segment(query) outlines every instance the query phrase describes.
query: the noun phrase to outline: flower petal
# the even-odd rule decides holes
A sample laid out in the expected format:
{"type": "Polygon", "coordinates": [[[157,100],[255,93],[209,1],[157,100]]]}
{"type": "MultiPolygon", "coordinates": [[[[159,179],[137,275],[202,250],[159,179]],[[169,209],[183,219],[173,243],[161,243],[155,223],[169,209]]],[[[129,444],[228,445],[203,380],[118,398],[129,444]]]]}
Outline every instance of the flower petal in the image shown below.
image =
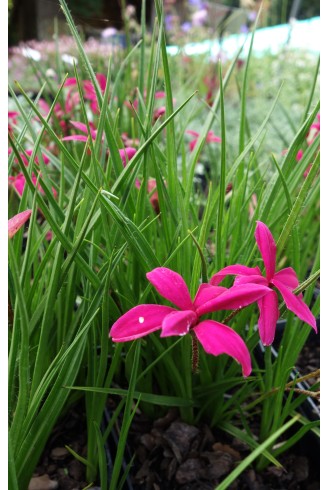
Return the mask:
{"type": "Polygon", "coordinates": [[[194,308],[198,308],[199,307],[206,302],[216,297],[217,297],[224,292],[227,291],[227,288],[218,286],[213,286],[207,283],[204,283],[200,285],[193,302],[194,306],[194,308]]]}
{"type": "Polygon", "coordinates": [[[195,309],[198,316],[219,310],[232,309],[236,309],[244,307],[258,300],[267,293],[271,291],[271,289],[263,285],[251,284],[247,284],[243,285],[234,286],[215,298],[214,298],[195,309]]]}
{"type": "Polygon", "coordinates": [[[276,245],[272,235],[268,227],[263,223],[257,220],[257,224],[255,232],[255,238],[259,249],[262,256],[266,271],[266,278],[270,281],[274,275],[275,271],[276,261],[276,245]]]}
{"type": "Polygon", "coordinates": [[[261,275],[261,271],[260,271],[259,267],[257,267],[253,268],[238,264],[234,264],[236,265],[231,265],[226,267],[222,269],[213,276],[210,280],[210,284],[215,285],[219,284],[227,275],[241,275],[245,276],[256,275],[261,275]]]}
{"type": "Polygon", "coordinates": [[[239,275],[241,276],[236,276],[234,283],[234,286],[245,284],[251,284],[249,283],[259,284],[267,286],[269,285],[269,281],[264,277],[261,275],[253,275],[245,276],[239,275]]]}
{"type": "Polygon", "coordinates": [[[70,123],[77,129],[86,134],[88,134],[88,130],[87,126],[83,123],[76,121],[72,121],[71,119],[70,123]]]}
{"type": "Polygon", "coordinates": [[[76,85],[77,83],[77,82],[76,78],[72,77],[71,78],[67,78],[64,84],[64,86],[69,86],[76,85]]]}
{"type": "Polygon", "coordinates": [[[183,310],[193,310],[193,306],[187,285],[181,276],[176,272],[164,267],[159,267],[146,274],[147,278],[162,296],[183,310]]]}
{"type": "Polygon", "coordinates": [[[197,321],[197,316],[194,311],[188,310],[182,311],[175,311],[171,313],[165,317],[162,323],[162,328],[161,337],[176,336],[174,335],[182,336],[188,333],[192,325],[195,325],[197,321]]]}
{"type": "Polygon", "coordinates": [[[119,153],[122,161],[123,166],[125,167],[127,162],[127,158],[129,160],[135,155],[137,151],[135,148],[131,147],[125,147],[127,148],[119,149],[119,153]]]}
{"type": "Polygon", "coordinates": [[[114,342],[125,342],[139,338],[149,334],[161,328],[163,319],[169,314],[176,310],[170,307],[159,305],[145,304],[143,305],[139,305],[133,308],[126,313],[115,322],[112,327],[109,335],[114,342]]]}
{"type": "Polygon", "coordinates": [[[299,286],[299,282],[296,273],[294,269],[290,267],[283,269],[279,271],[274,275],[274,279],[277,279],[282,283],[289,288],[294,289],[295,289],[299,286]]]}
{"type": "Polygon", "coordinates": [[[186,130],[186,133],[196,137],[197,138],[199,137],[199,133],[193,130],[186,130]]]}
{"type": "Polygon", "coordinates": [[[98,82],[102,92],[104,93],[106,88],[107,78],[104,74],[100,73],[97,73],[96,76],[98,82]]]}
{"type": "MultiPolygon", "coordinates": [[[[70,121],[70,122],[74,127],[87,135],[89,134],[87,125],[77,121],[70,121]]],[[[96,140],[97,133],[98,132],[90,127],[90,132],[92,139],[96,140]]]]}
{"type": "Polygon", "coordinates": [[[209,320],[205,320],[197,325],[193,330],[204,349],[208,353],[216,356],[222,354],[226,354],[234,358],[237,362],[241,364],[244,377],[249,376],[252,370],[250,353],[245,343],[239,335],[232,329],[224,324],[209,320]]]}
{"type": "Polygon", "coordinates": [[[8,234],[9,238],[12,238],[16,233],[25,223],[30,217],[32,211],[29,209],[17,214],[10,219],[8,221],[8,234]]]}
{"type": "Polygon", "coordinates": [[[258,323],[259,333],[262,343],[266,346],[271,345],[274,339],[276,327],[276,324],[279,318],[278,298],[275,291],[271,291],[271,292],[261,298],[258,302],[259,309],[260,311],[260,315],[258,323]]]}
{"type": "Polygon", "coordinates": [[[62,141],[82,141],[86,142],[88,140],[88,136],[82,135],[72,135],[70,136],[69,136],[62,138],[62,141]]]}
{"type": "Polygon", "coordinates": [[[316,320],[314,316],[309,308],[304,302],[301,295],[297,296],[293,294],[292,290],[287,287],[281,282],[275,278],[272,281],[272,282],[280,292],[286,304],[287,308],[297,315],[300,319],[311,326],[317,332],[316,320]]]}

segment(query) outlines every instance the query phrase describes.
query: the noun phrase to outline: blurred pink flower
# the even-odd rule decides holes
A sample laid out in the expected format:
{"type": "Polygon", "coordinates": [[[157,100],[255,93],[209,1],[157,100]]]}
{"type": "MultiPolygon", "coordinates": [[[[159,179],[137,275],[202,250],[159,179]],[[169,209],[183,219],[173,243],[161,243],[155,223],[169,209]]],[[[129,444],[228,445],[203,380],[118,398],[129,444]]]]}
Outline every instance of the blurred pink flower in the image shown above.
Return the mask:
{"type": "Polygon", "coordinates": [[[320,132],[320,113],[318,113],[317,116],[317,121],[314,122],[310,127],[310,129],[306,139],[307,139],[308,146],[309,145],[311,145],[320,132]]]}
{"type": "Polygon", "coordinates": [[[8,111],[8,130],[10,134],[13,134],[14,127],[13,126],[17,125],[17,118],[19,115],[19,113],[15,111],[8,111]]]}
{"type": "MultiPolygon", "coordinates": [[[[67,136],[63,138],[62,137],[62,141],[82,141],[86,142],[88,139],[88,126],[83,123],[76,121],[70,121],[70,124],[76,129],[85,134],[82,135],[78,134],[67,136]]],[[[90,132],[92,140],[96,140],[97,135],[97,131],[94,126],[92,122],[89,122],[90,132]]]]}
{"type": "MultiPolygon", "coordinates": [[[[69,122],[77,129],[85,134],[82,135],[78,134],[69,136],[62,138],[62,141],[81,141],[86,142],[88,139],[88,129],[86,125],[80,122],[74,121],[69,122]]],[[[122,161],[123,166],[126,167],[127,159],[130,160],[134,156],[137,151],[134,147],[126,147],[122,149],[119,149],[119,153],[122,161]]],[[[90,128],[90,132],[92,140],[95,141],[97,136],[97,131],[94,127],[93,123],[89,121],[90,128]]],[[[102,141],[104,138],[102,136],[102,141]]]]}
{"type": "Polygon", "coordinates": [[[192,302],[186,283],[178,273],[163,267],[159,267],[146,274],[147,278],[156,289],[163,297],[177,306],[179,310],[166,306],[151,304],[144,304],[134,307],[117,320],[113,325],[110,331],[110,336],[114,342],[125,342],[145,336],[157,330],[161,330],[161,337],[176,336],[183,336],[192,331],[208,354],[218,355],[225,353],[232,357],[242,365],[243,375],[248,376],[251,372],[251,361],[249,352],[246,345],[240,336],[233,330],[224,324],[211,320],[200,321],[200,316],[216,311],[226,309],[233,309],[237,307],[246,305],[261,298],[268,290],[267,286],[249,284],[229,289],[205,284],[201,284],[192,302]]]}
{"type": "Polygon", "coordinates": [[[29,210],[29,209],[17,214],[10,219],[8,221],[8,234],[9,238],[12,238],[17,232],[26,222],[30,217],[31,216],[32,210],[29,210]]]}
{"type": "MultiPolygon", "coordinates": [[[[9,176],[8,179],[8,183],[10,187],[13,187],[20,197],[23,195],[24,190],[26,182],[26,180],[23,173],[20,173],[15,176],[9,176]]],[[[40,192],[40,193],[44,195],[45,193],[40,184],[37,184],[37,179],[36,175],[32,172],[31,178],[32,182],[35,187],[37,186],[37,187],[40,192]]],[[[57,192],[55,188],[52,188],[53,195],[56,197],[57,196],[57,192]]]]}
{"type": "Polygon", "coordinates": [[[124,146],[128,147],[135,146],[139,146],[140,144],[140,140],[136,138],[133,138],[129,137],[128,133],[125,132],[121,134],[121,138],[124,144],[124,146]]]}
{"type": "Polygon", "coordinates": [[[302,293],[296,296],[293,292],[299,285],[298,279],[296,273],[293,268],[288,267],[276,272],[276,245],[269,228],[263,223],[258,220],[255,232],[255,238],[259,249],[263,259],[266,275],[263,276],[259,267],[253,268],[237,264],[225,267],[213,276],[210,281],[210,284],[217,285],[228,275],[237,275],[233,286],[237,288],[247,284],[260,284],[269,288],[267,293],[257,300],[260,312],[260,316],[258,324],[260,337],[264,345],[271,345],[274,339],[277,321],[279,317],[278,296],[273,287],[279,291],[288,309],[294,313],[303,321],[307,323],[317,332],[316,322],[315,318],[309,308],[304,302],[302,298],[302,293]]]}
{"type": "MultiPolygon", "coordinates": [[[[84,92],[84,97],[88,100],[90,100],[90,108],[94,114],[99,114],[99,109],[98,102],[95,90],[93,84],[89,79],[82,81],[84,92]]],[[[103,94],[105,91],[106,86],[107,82],[107,79],[105,75],[101,73],[97,73],[96,76],[99,86],[103,94]]],[[[77,82],[76,78],[72,77],[67,79],[64,86],[76,86],[77,82]]]]}
{"type": "MultiPolygon", "coordinates": [[[[28,149],[23,151],[26,152],[24,153],[20,153],[20,155],[26,167],[27,166],[29,165],[29,161],[25,155],[25,153],[30,157],[32,155],[33,151],[34,150],[28,149]]],[[[49,164],[50,160],[48,156],[44,153],[42,151],[42,156],[45,164],[49,164]]],[[[8,154],[9,156],[12,152],[13,151],[11,147],[9,147],[8,150],[8,154]]],[[[39,163],[38,157],[36,155],[35,159],[35,163],[39,163]]],[[[15,158],[14,160],[16,164],[17,162],[17,158],[15,158]]]]}
{"type": "MultiPolygon", "coordinates": [[[[16,191],[20,197],[24,194],[23,193],[25,186],[26,180],[23,174],[24,173],[20,173],[15,176],[9,176],[8,179],[9,186],[13,187],[16,191]]],[[[34,173],[32,173],[31,178],[33,183],[36,187],[37,179],[34,173]]],[[[44,194],[44,192],[40,185],[38,187],[40,191],[44,194]]]]}
{"type": "MultiPolygon", "coordinates": [[[[191,130],[187,130],[186,133],[191,135],[195,137],[196,138],[191,141],[190,140],[189,146],[190,152],[191,150],[192,152],[196,145],[200,134],[198,132],[191,130]]],[[[219,143],[221,142],[221,138],[220,137],[215,135],[213,131],[209,131],[206,138],[206,142],[208,143],[217,142],[215,143],[219,143]]]]}
{"type": "Polygon", "coordinates": [[[164,115],[166,110],[165,106],[162,106],[154,110],[153,116],[153,120],[154,122],[163,115],[164,115]]]}
{"type": "MultiPolygon", "coordinates": [[[[160,209],[159,208],[159,202],[158,193],[156,189],[157,185],[156,179],[152,178],[149,178],[147,184],[147,191],[150,195],[151,193],[149,200],[156,214],[159,214],[160,209]]],[[[141,182],[137,179],[136,180],[135,185],[139,190],[141,186],[141,182]]]]}

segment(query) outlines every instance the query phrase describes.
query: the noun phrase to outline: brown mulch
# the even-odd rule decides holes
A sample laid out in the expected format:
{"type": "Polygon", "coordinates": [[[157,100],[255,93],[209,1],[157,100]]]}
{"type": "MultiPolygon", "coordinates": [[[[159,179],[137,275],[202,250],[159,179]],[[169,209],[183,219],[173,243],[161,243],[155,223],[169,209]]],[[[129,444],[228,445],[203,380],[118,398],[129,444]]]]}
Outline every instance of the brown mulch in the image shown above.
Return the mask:
{"type": "MultiPolygon", "coordinates": [[[[197,427],[186,424],[179,419],[178,410],[170,409],[164,417],[152,421],[142,414],[136,414],[130,431],[129,442],[130,451],[135,457],[129,483],[123,490],[194,490],[213,490],[249,453],[249,448],[242,442],[229,436],[225,433],[211,429],[205,425],[197,427]]],[[[82,457],[87,457],[87,437],[85,416],[83,402],[68,412],[55,428],[49,440],[31,481],[29,490],[81,490],[87,486],[85,478],[85,466],[74,458],[65,447],[66,444],[82,457]]],[[[282,465],[282,470],[270,464],[263,472],[257,473],[250,465],[229,488],[233,490],[319,490],[319,444],[315,436],[308,434],[305,439],[293,447],[285,454],[278,458],[282,465]]],[[[318,341],[315,336],[310,337],[297,364],[297,368],[302,376],[319,368],[320,349],[318,341]]],[[[93,489],[100,489],[95,482],[93,489]]],[[[310,384],[318,380],[309,380],[310,384]]],[[[110,405],[116,404],[112,399],[110,405]]]]}
{"type": "MultiPolygon", "coordinates": [[[[199,427],[190,426],[179,419],[177,411],[170,410],[165,417],[157,420],[150,425],[148,420],[142,415],[136,415],[132,428],[133,438],[131,445],[135,446],[136,456],[132,481],[134,489],[151,490],[214,490],[219,483],[249,454],[249,448],[244,443],[221,432],[212,430],[206,425],[199,427]]],[[[279,458],[284,468],[277,468],[273,465],[268,466],[263,472],[257,474],[252,467],[248,467],[229,488],[233,490],[319,490],[319,468],[312,456],[319,457],[315,453],[320,447],[313,445],[311,454],[307,454],[301,446],[295,448],[287,454],[279,458]]]]}

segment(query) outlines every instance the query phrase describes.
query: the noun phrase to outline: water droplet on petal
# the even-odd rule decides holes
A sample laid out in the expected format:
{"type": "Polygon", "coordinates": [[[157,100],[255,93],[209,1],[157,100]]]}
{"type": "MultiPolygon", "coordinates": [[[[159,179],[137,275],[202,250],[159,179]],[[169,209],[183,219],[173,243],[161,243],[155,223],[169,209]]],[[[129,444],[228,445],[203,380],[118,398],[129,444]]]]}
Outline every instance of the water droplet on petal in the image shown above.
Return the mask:
{"type": "Polygon", "coordinates": [[[139,317],[139,322],[140,324],[144,323],[144,317],[139,317]]]}

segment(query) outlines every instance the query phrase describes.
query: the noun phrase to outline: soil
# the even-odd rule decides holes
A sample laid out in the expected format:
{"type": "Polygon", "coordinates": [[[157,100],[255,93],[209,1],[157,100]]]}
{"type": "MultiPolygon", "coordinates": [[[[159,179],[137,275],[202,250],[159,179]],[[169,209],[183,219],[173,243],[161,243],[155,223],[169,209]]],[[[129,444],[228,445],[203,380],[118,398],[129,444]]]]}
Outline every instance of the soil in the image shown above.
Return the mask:
{"type": "MultiPolygon", "coordinates": [[[[212,430],[206,425],[195,427],[181,421],[176,410],[170,409],[164,417],[151,422],[142,412],[136,414],[130,429],[128,462],[134,452],[135,456],[132,472],[123,490],[213,490],[233,469],[242,460],[249,454],[249,448],[243,443],[218,430],[212,430]]],[[[85,478],[85,466],[74,458],[65,447],[67,445],[82,457],[86,457],[87,439],[85,416],[82,402],[69,412],[56,426],[42,456],[29,486],[29,490],[81,490],[87,486],[85,478]]],[[[268,466],[263,472],[258,473],[250,465],[229,488],[233,490],[319,490],[319,442],[315,436],[309,433],[305,438],[278,459],[284,467],[280,469],[272,465],[268,466]]],[[[320,350],[316,336],[310,336],[297,365],[298,370],[302,376],[318,369],[320,350]]],[[[118,402],[110,398],[109,403],[110,409],[118,402]]],[[[308,383],[313,384],[318,379],[310,379],[308,383]]],[[[94,490],[100,489],[95,482],[94,490]]],[[[111,447],[112,457],[116,455],[111,447]]]]}

